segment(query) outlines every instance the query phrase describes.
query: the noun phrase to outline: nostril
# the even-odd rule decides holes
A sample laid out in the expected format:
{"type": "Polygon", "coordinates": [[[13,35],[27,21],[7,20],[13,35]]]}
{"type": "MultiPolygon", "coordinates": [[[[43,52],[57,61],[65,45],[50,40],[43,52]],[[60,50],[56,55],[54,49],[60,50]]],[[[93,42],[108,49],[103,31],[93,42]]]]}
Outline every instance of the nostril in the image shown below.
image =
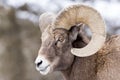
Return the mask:
{"type": "Polygon", "coordinates": [[[37,63],[37,67],[39,67],[42,63],[42,61],[41,61],[37,63]]]}

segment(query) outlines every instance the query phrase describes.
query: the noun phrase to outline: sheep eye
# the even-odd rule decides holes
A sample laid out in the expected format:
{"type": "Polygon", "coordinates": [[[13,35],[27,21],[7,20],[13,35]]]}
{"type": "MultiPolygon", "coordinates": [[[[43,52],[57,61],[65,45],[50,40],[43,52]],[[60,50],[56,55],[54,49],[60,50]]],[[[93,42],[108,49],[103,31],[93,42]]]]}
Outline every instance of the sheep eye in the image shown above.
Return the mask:
{"type": "Polygon", "coordinates": [[[56,39],[55,45],[58,46],[64,41],[63,37],[61,35],[60,37],[56,39]]]}
{"type": "Polygon", "coordinates": [[[60,38],[59,36],[58,41],[63,42],[64,39],[61,37],[60,38]]]}

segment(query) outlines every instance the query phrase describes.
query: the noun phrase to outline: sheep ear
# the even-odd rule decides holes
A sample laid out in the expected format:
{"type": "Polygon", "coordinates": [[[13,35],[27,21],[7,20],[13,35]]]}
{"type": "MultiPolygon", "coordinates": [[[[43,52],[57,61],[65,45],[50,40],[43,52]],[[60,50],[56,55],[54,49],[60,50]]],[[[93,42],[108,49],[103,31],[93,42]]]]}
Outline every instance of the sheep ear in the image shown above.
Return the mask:
{"type": "Polygon", "coordinates": [[[82,22],[81,24],[76,25],[72,27],[71,28],[69,31],[69,38],[73,43],[74,39],[75,41],[77,37],[80,30],[83,26],[82,22]]]}
{"type": "Polygon", "coordinates": [[[40,15],[39,22],[39,26],[42,33],[43,33],[46,28],[50,25],[51,25],[55,17],[55,14],[51,13],[42,13],[44,14],[40,15]]]}

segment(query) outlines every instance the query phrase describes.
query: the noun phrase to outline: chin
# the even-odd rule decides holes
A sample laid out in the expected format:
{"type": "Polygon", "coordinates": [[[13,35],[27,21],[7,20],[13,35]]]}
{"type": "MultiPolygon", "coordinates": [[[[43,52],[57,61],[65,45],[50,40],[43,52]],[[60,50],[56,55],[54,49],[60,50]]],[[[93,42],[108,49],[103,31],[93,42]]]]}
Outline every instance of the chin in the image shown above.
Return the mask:
{"type": "Polygon", "coordinates": [[[39,72],[41,73],[39,74],[46,75],[50,73],[51,73],[51,71],[50,67],[48,67],[44,70],[40,70],[39,72]]]}
{"type": "Polygon", "coordinates": [[[41,73],[39,74],[46,75],[53,72],[53,69],[49,66],[45,68],[40,69],[42,68],[37,68],[36,66],[37,71],[39,71],[41,73]]]}

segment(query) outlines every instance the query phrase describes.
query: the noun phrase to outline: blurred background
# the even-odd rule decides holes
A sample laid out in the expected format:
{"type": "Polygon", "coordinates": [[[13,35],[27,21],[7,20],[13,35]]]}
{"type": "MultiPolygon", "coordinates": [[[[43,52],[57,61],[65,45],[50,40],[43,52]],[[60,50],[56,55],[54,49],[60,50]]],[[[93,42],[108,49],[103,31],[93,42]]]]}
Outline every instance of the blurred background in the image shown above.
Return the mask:
{"type": "Polygon", "coordinates": [[[34,61],[38,53],[37,53],[41,44],[41,42],[40,38],[41,34],[39,30],[38,23],[39,15],[45,12],[52,12],[56,13],[62,9],[62,8],[70,5],[74,3],[80,3],[92,6],[93,7],[99,11],[103,17],[106,23],[108,35],[116,34],[120,34],[120,0],[0,0],[0,80],[64,80],[59,72],[52,73],[48,75],[44,76],[40,75],[35,69],[34,61]]]}

